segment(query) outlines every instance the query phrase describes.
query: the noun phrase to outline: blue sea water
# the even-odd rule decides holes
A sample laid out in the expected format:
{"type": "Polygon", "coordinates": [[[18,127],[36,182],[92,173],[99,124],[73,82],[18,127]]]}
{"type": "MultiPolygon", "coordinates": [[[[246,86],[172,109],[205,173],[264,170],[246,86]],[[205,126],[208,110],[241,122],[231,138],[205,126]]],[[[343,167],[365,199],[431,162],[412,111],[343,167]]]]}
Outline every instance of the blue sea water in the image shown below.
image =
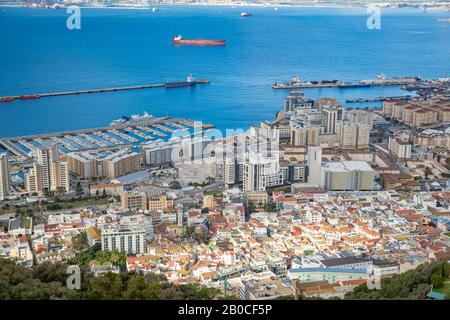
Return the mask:
{"type": "MultiPolygon", "coordinates": [[[[45,98],[32,101],[18,101],[0,104],[0,137],[104,126],[117,117],[146,111],[157,116],[186,117],[216,125],[219,129],[234,128],[245,128],[262,120],[271,120],[275,112],[281,109],[286,92],[270,89],[273,82],[282,82],[296,75],[306,80],[335,79],[354,81],[374,78],[380,73],[390,76],[421,76],[427,78],[450,76],[450,24],[436,22],[441,18],[448,18],[449,13],[426,12],[410,9],[381,9],[381,30],[369,30],[366,26],[367,14],[364,8],[341,9],[323,8],[258,8],[244,9],[253,13],[253,18],[240,18],[242,8],[220,7],[164,6],[156,14],[149,10],[99,9],[82,8],[81,13],[81,30],[68,30],[66,24],[67,14],[65,10],[10,8],[0,8],[0,96],[15,95],[158,83],[170,80],[181,80],[191,73],[198,77],[212,80],[210,85],[167,90],[163,88],[45,98]],[[180,33],[187,38],[227,39],[227,47],[176,47],[171,45],[171,37],[180,33]]],[[[382,87],[369,89],[308,89],[303,91],[311,98],[334,97],[344,102],[347,97],[370,97],[408,94],[397,87],[382,87]]]]}

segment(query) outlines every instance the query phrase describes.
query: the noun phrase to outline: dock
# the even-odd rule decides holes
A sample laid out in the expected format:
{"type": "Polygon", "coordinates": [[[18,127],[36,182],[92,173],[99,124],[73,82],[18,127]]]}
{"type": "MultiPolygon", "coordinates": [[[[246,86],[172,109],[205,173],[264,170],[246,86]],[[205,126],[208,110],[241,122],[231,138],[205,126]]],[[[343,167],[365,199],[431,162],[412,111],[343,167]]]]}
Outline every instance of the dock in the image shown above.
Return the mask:
{"type": "MultiPolygon", "coordinates": [[[[72,95],[87,94],[108,92],[112,92],[130,90],[144,89],[159,88],[169,88],[168,83],[158,83],[156,84],[149,84],[132,86],[116,87],[95,89],[83,90],[70,91],[47,93],[30,94],[24,95],[6,96],[0,97],[0,102],[11,102],[17,100],[34,100],[46,97],[52,97],[72,95]]],[[[208,84],[211,82],[208,80],[196,80],[190,82],[196,85],[208,84]]],[[[183,84],[176,87],[185,87],[183,84]]],[[[183,81],[179,83],[184,83],[183,81]]]]}
{"type": "Polygon", "coordinates": [[[397,96],[385,97],[365,98],[350,98],[346,99],[347,104],[348,103],[366,102],[370,102],[389,101],[408,101],[412,99],[413,97],[410,95],[406,95],[408,96],[397,96]]]}
{"type": "Polygon", "coordinates": [[[422,81],[420,77],[402,77],[386,78],[381,74],[377,79],[369,80],[363,80],[356,82],[352,82],[336,80],[325,80],[303,81],[296,77],[293,78],[288,82],[280,84],[275,82],[272,86],[273,89],[291,89],[314,88],[343,88],[341,89],[350,88],[358,88],[378,86],[399,86],[416,85],[422,81]]]}

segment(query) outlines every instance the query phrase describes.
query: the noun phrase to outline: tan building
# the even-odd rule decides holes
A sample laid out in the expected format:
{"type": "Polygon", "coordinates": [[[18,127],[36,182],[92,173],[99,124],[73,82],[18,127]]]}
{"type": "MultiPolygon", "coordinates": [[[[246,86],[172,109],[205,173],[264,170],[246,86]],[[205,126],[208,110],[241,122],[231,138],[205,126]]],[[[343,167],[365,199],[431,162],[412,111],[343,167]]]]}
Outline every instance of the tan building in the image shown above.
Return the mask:
{"type": "Polygon", "coordinates": [[[439,147],[450,148],[450,133],[446,133],[446,132],[429,129],[427,129],[415,135],[414,140],[415,144],[417,144],[426,147],[439,147]]]}
{"type": "Polygon", "coordinates": [[[300,123],[291,122],[291,145],[296,146],[303,146],[301,147],[310,146],[318,146],[320,143],[319,136],[323,131],[323,127],[312,124],[307,123],[303,123],[299,124],[300,123]]]}
{"type": "Polygon", "coordinates": [[[250,191],[245,194],[245,197],[247,205],[251,203],[257,208],[262,208],[267,205],[268,201],[268,193],[265,191],[250,191]]]}
{"type": "Polygon", "coordinates": [[[58,145],[51,143],[44,143],[42,146],[33,150],[36,160],[33,164],[33,166],[25,175],[25,188],[28,194],[38,193],[38,195],[42,195],[45,190],[54,191],[61,188],[67,192],[70,191],[70,177],[68,167],[68,162],[60,160],[58,145]]]}
{"type": "Polygon", "coordinates": [[[430,99],[432,100],[415,100],[407,102],[403,101],[385,101],[383,104],[383,113],[388,116],[403,122],[413,127],[420,128],[424,128],[440,124],[450,123],[450,103],[442,100],[430,99]]]}
{"type": "Polygon", "coordinates": [[[111,184],[94,184],[89,186],[91,196],[101,195],[105,194],[109,196],[114,195],[119,195],[123,193],[124,189],[124,184],[120,183],[113,183],[111,184]]]}
{"type": "Polygon", "coordinates": [[[148,202],[148,208],[150,211],[157,210],[164,210],[170,208],[171,208],[175,205],[174,204],[173,200],[169,198],[165,195],[161,195],[161,196],[153,198],[151,198],[148,202]]]}
{"type": "Polygon", "coordinates": [[[9,168],[8,162],[8,158],[6,153],[0,153],[0,201],[5,200],[9,194],[10,187],[9,168]]]}
{"type": "Polygon", "coordinates": [[[33,194],[42,195],[43,193],[41,171],[41,166],[36,163],[34,163],[32,168],[28,170],[25,174],[24,183],[25,181],[25,188],[28,194],[33,194]]]}
{"type": "Polygon", "coordinates": [[[140,209],[146,210],[147,208],[147,197],[145,193],[141,192],[137,192],[129,191],[130,192],[125,192],[121,194],[121,204],[122,208],[131,210],[140,209]]]}
{"type": "Polygon", "coordinates": [[[84,179],[87,179],[99,177],[104,177],[110,179],[114,179],[132,172],[138,171],[140,168],[140,154],[135,152],[130,152],[130,148],[124,148],[112,153],[105,155],[104,152],[76,152],[68,153],[67,156],[69,171],[73,174],[84,179]]]}
{"type": "Polygon", "coordinates": [[[116,156],[113,155],[103,160],[104,176],[109,179],[114,179],[122,176],[132,172],[138,171],[140,168],[140,157],[139,153],[134,152],[132,153],[116,156]]]}
{"type": "Polygon", "coordinates": [[[365,149],[369,147],[370,125],[363,123],[338,122],[337,125],[337,130],[339,145],[342,149],[365,149]]]}
{"type": "Polygon", "coordinates": [[[322,124],[324,127],[324,132],[327,133],[336,133],[336,125],[338,121],[343,120],[344,116],[344,110],[342,107],[338,106],[324,106],[321,111],[322,111],[322,124]]]}
{"type": "Polygon", "coordinates": [[[398,136],[389,137],[388,146],[389,152],[393,155],[398,159],[402,160],[403,159],[407,159],[411,158],[411,154],[412,144],[410,143],[409,142],[407,137],[402,135],[396,135],[398,136]]]}
{"type": "Polygon", "coordinates": [[[206,208],[214,208],[216,205],[216,199],[214,195],[203,195],[203,207],[206,208]]]}
{"type": "Polygon", "coordinates": [[[337,191],[351,191],[355,190],[364,191],[368,191],[373,190],[374,184],[375,171],[372,168],[367,162],[361,161],[342,161],[340,162],[327,162],[322,168],[321,183],[321,187],[326,190],[337,191]]]}
{"type": "Polygon", "coordinates": [[[52,163],[52,167],[51,172],[52,170],[50,190],[57,190],[57,188],[65,188],[63,189],[67,191],[66,192],[70,190],[70,179],[68,167],[68,163],[61,161],[56,163],[52,163]]]}

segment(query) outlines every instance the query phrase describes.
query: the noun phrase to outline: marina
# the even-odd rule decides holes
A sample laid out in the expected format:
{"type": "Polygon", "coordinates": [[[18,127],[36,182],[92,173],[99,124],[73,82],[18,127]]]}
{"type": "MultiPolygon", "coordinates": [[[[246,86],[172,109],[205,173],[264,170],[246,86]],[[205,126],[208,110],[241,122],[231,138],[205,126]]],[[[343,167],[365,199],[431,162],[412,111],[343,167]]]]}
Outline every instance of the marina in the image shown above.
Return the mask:
{"type": "MultiPolygon", "coordinates": [[[[189,119],[183,118],[155,117],[146,113],[142,115],[134,115],[130,118],[124,116],[118,120],[114,120],[109,126],[96,128],[82,129],[71,131],[49,133],[15,137],[4,138],[0,139],[0,151],[22,158],[29,158],[35,149],[39,147],[46,142],[50,141],[58,144],[61,152],[65,153],[92,150],[107,150],[123,146],[127,146],[138,147],[141,143],[156,140],[169,140],[174,132],[180,132],[184,134],[193,132],[195,122],[189,119]]],[[[214,125],[208,124],[202,124],[202,129],[209,129],[214,128],[214,125]]]]}

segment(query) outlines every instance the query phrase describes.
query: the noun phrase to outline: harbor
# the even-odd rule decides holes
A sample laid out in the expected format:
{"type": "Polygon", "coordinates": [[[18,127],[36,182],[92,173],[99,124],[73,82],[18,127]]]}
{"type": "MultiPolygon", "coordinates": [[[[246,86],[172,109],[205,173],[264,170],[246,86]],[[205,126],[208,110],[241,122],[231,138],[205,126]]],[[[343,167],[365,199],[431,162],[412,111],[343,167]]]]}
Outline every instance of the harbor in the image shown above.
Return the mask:
{"type": "MultiPolygon", "coordinates": [[[[122,146],[138,147],[142,143],[154,140],[169,140],[175,132],[181,133],[192,134],[194,130],[195,122],[189,119],[183,118],[155,117],[146,113],[143,115],[135,115],[130,118],[124,116],[120,119],[112,121],[109,126],[60,132],[47,133],[5,138],[0,139],[0,152],[6,152],[10,155],[22,158],[29,158],[32,154],[34,149],[38,148],[47,142],[53,142],[58,144],[62,153],[76,152],[90,150],[107,150],[122,146]]],[[[202,124],[202,129],[207,130],[215,127],[209,124],[202,124]]]]}
{"type": "Polygon", "coordinates": [[[197,85],[205,84],[209,84],[211,81],[202,79],[200,80],[195,80],[193,76],[189,75],[185,81],[179,81],[162,83],[131,86],[115,87],[95,89],[68,91],[48,93],[33,94],[21,95],[16,95],[6,96],[0,97],[0,102],[11,102],[17,100],[34,100],[46,97],[51,97],[72,95],[87,94],[97,93],[112,92],[128,90],[146,89],[157,88],[166,88],[191,87],[197,85]]]}

